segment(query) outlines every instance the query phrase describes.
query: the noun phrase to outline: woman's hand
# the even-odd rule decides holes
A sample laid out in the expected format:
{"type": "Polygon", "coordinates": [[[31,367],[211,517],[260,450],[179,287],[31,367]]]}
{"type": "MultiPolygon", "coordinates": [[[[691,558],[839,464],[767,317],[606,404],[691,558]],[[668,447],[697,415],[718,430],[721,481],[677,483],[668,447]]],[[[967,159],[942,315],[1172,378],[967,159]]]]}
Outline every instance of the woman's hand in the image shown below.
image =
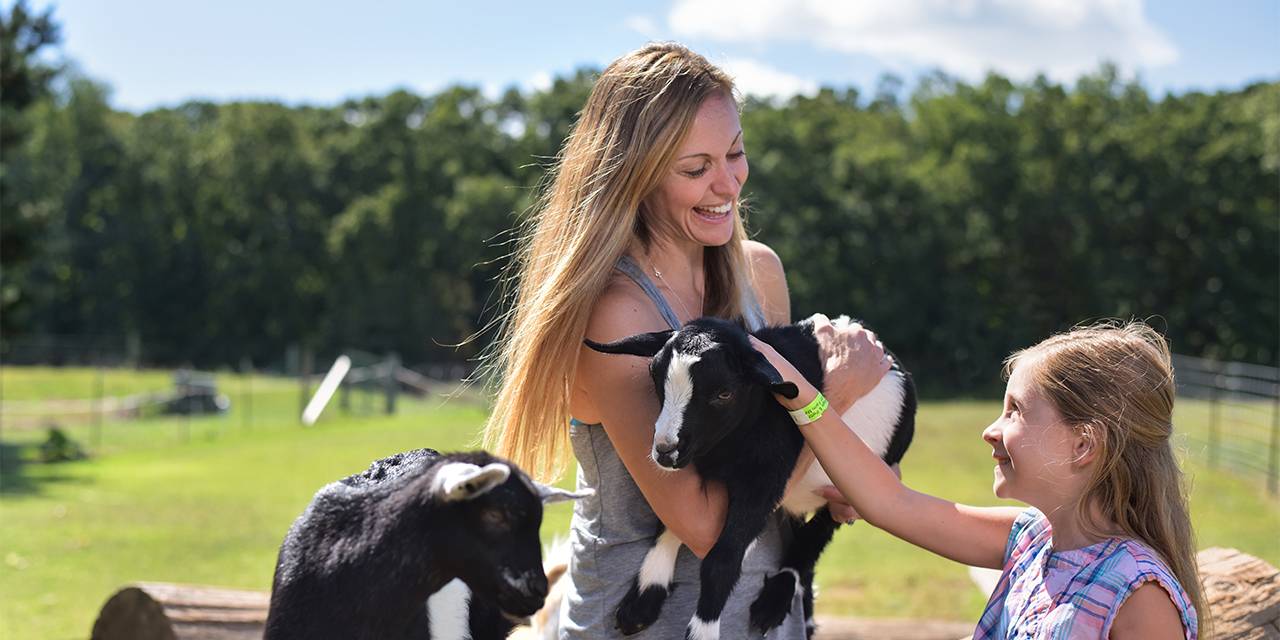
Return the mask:
{"type": "MultiPolygon", "coordinates": [[[[834,485],[828,485],[814,490],[815,495],[827,500],[830,514],[833,520],[847,524],[852,524],[860,517],[855,509],[839,491],[834,485]]],[[[901,480],[901,468],[896,462],[890,467],[896,476],[901,480]]]]}
{"type": "Polygon", "coordinates": [[[883,346],[872,332],[867,330],[857,323],[851,323],[836,328],[825,315],[816,314],[814,328],[820,349],[820,358],[824,364],[825,376],[825,395],[832,407],[841,415],[858,400],[877,386],[884,375],[892,367],[892,358],[886,354],[883,346]]]}

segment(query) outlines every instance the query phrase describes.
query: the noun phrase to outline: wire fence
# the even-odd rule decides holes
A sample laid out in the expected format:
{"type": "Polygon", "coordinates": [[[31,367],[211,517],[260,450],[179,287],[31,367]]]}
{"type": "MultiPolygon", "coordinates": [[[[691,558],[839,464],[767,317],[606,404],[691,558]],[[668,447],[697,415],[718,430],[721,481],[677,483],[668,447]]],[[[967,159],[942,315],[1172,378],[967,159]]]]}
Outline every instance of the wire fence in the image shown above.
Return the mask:
{"type": "Polygon", "coordinates": [[[1226,362],[1176,355],[1173,359],[1178,385],[1179,404],[1182,410],[1197,413],[1207,427],[1204,432],[1187,434],[1193,439],[1204,444],[1210,468],[1223,468],[1241,475],[1264,478],[1269,493],[1274,496],[1280,495],[1280,369],[1242,363],[1226,362]]]}
{"type": "MultiPolygon", "coordinates": [[[[0,384],[0,434],[0,440],[30,441],[35,432],[66,432],[95,451],[119,451],[158,442],[187,442],[194,437],[217,438],[236,430],[244,432],[300,426],[304,406],[313,399],[327,364],[307,354],[293,375],[271,372],[279,367],[256,370],[247,361],[241,371],[135,370],[116,358],[60,358],[49,361],[46,350],[42,357],[4,359],[8,375],[16,364],[32,366],[17,377],[4,376],[4,384],[0,384]],[[40,368],[55,370],[42,375],[50,382],[38,390],[16,388],[15,384],[30,387],[40,368]]],[[[457,397],[458,382],[472,372],[470,366],[450,364],[425,364],[411,369],[402,366],[395,354],[377,355],[350,349],[344,356],[359,364],[344,375],[339,394],[326,412],[354,416],[397,413],[397,399],[405,394],[421,397],[457,397]]]]}

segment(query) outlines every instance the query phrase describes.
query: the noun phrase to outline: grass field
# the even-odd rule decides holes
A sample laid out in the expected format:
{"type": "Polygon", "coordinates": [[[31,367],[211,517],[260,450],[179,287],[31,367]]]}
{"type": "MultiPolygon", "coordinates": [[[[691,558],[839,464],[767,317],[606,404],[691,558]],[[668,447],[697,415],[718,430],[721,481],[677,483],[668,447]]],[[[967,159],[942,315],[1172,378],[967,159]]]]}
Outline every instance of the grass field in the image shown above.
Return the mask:
{"type": "MultiPolygon", "coordinates": [[[[0,438],[0,638],[11,640],[86,639],[101,604],[123,584],[135,581],[169,581],[268,590],[278,545],[288,527],[319,486],[362,469],[372,460],[398,451],[427,446],[447,451],[472,447],[485,413],[474,395],[443,403],[440,398],[400,401],[398,414],[345,416],[332,407],[315,427],[303,428],[297,420],[300,402],[298,387],[281,380],[222,375],[219,389],[231,395],[234,409],[227,416],[195,418],[163,416],[103,421],[100,431],[91,418],[69,415],[57,421],[77,442],[94,445],[93,459],[56,464],[34,464],[35,446],[48,434],[44,429],[10,426],[15,416],[5,415],[0,438]]],[[[935,557],[861,523],[841,531],[819,566],[819,614],[975,620],[985,600],[969,580],[965,568],[935,557]]],[[[999,504],[990,494],[992,460],[978,433],[999,411],[996,402],[924,403],[919,414],[917,436],[903,468],[905,482],[920,490],[971,504],[999,504]]],[[[1201,546],[1232,546],[1280,566],[1280,503],[1266,496],[1261,481],[1209,471],[1198,453],[1187,457],[1187,468],[1194,483],[1193,512],[1201,546]]],[[[168,373],[109,372],[100,381],[92,371],[0,368],[0,388],[5,402],[90,397],[96,385],[117,396],[169,385],[168,373]]],[[[544,540],[566,530],[571,506],[563,503],[549,509],[544,525],[544,540]]],[[[353,407],[377,408],[380,398],[356,396],[353,407]]],[[[1190,432],[1199,428],[1198,424],[1179,424],[1190,432]]]]}

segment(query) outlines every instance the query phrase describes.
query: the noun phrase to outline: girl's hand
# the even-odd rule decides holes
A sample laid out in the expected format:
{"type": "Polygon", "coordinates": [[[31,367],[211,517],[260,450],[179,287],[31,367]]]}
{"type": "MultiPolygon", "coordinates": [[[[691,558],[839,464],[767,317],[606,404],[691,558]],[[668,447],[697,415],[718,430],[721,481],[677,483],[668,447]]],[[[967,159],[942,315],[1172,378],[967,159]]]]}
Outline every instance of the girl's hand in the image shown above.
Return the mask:
{"type": "Polygon", "coordinates": [[[892,358],[888,356],[873,332],[864,329],[860,324],[852,323],[836,328],[825,315],[816,314],[814,328],[820,349],[820,358],[824,364],[826,396],[832,407],[842,414],[858,400],[876,387],[892,365],[892,358]]]}
{"type": "Polygon", "coordinates": [[[794,398],[786,398],[775,393],[774,395],[778,402],[788,410],[798,410],[808,405],[817,395],[818,391],[795,368],[791,363],[784,358],[771,346],[753,336],[749,336],[752,344],[777,370],[784,381],[793,383],[799,388],[799,394],[794,398]]]}

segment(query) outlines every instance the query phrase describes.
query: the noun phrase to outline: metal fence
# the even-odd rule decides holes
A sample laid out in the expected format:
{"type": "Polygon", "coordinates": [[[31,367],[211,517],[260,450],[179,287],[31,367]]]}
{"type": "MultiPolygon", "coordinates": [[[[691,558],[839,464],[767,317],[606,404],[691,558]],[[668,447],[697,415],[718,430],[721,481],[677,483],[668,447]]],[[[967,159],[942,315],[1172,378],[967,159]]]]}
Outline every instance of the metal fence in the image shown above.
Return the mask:
{"type": "Polygon", "coordinates": [[[1213,468],[1224,468],[1246,475],[1265,477],[1268,490],[1273,496],[1280,495],[1280,369],[1250,364],[1227,362],[1175,355],[1173,361],[1177,378],[1179,402],[1190,410],[1206,412],[1207,433],[1190,435],[1205,442],[1208,463],[1213,468]]]}

